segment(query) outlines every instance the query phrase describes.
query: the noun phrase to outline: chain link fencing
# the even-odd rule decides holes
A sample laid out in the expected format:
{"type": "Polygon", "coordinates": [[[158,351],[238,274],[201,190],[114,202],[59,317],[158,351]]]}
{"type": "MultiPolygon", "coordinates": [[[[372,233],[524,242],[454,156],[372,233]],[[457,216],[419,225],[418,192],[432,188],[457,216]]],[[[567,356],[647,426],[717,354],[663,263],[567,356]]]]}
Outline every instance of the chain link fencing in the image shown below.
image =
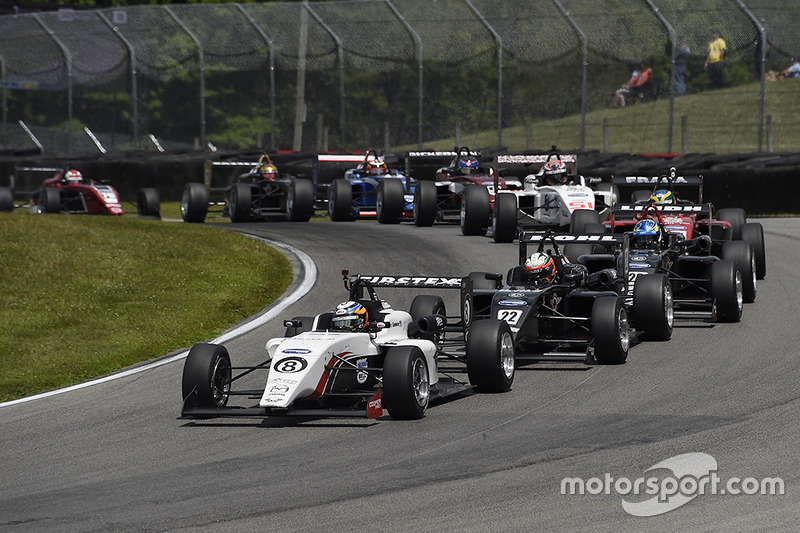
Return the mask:
{"type": "Polygon", "coordinates": [[[51,155],[130,150],[382,150],[463,145],[514,149],[548,149],[554,143],[565,149],[645,152],[798,150],[795,126],[800,80],[774,83],[758,71],[780,72],[800,50],[800,5],[794,0],[342,0],[336,1],[155,5],[0,16],[1,146],[7,150],[38,148],[51,155]],[[726,107],[721,114],[704,65],[713,30],[718,30],[727,44],[724,70],[726,107]],[[650,84],[642,96],[630,96],[625,110],[613,108],[615,92],[641,63],[652,69],[650,84]],[[684,64],[685,95],[671,80],[684,64]]]}

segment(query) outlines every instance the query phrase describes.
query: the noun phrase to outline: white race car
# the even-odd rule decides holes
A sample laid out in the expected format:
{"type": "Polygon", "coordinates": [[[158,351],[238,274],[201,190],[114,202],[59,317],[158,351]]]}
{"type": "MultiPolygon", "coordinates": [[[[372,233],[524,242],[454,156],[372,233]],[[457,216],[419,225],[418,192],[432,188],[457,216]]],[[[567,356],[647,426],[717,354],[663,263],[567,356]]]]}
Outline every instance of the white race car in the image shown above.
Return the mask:
{"type": "MultiPolygon", "coordinates": [[[[267,360],[254,366],[232,366],[226,347],[202,342],[193,346],[185,362],[182,383],[183,403],[182,416],[193,418],[284,415],[382,417],[384,407],[393,419],[414,419],[422,417],[431,400],[464,391],[471,385],[480,391],[503,392],[510,390],[515,372],[514,353],[509,326],[500,320],[487,320],[479,333],[472,332],[460,350],[453,350],[453,342],[443,340],[448,328],[442,297],[427,295],[416,295],[409,312],[394,309],[375,295],[374,286],[456,288],[460,286],[460,278],[353,276],[343,270],[345,287],[349,290],[349,299],[332,312],[322,313],[314,317],[299,317],[286,321],[286,335],[266,342],[267,360]],[[264,390],[234,391],[232,385],[241,378],[257,370],[267,370],[264,390]],[[256,405],[231,406],[227,403],[232,396],[259,398],[256,405]],[[465,365],[469,383],[450,377],[454,373],[465,372],[465,365]]],[[[457,326],[452,326],[451,331],[463,331],[457,326]]]]}
{"type": "MultiPolygon", "coordinates": [[[[577,173],[577,156],[573,154],[560,154],[554,151],[546,155],[500,154],[495,157],[495,176],[499,175],[502,165],[523,165],[530,170],[530,165],[541,165],[536,173],[529,173],[524,179],[522,190],[498,190],[494,200],[492,219],[493,238],[495,242],[512,242],[521,229],[562,228],[574,233],[587,232],[586,224],[598,224],[606,218],[617,198],[616,188],[610,183],[600,183],[598,179],[587,179],[577,173]]],[[[590,227],[589,230],[600,229],[590,227]]]]}

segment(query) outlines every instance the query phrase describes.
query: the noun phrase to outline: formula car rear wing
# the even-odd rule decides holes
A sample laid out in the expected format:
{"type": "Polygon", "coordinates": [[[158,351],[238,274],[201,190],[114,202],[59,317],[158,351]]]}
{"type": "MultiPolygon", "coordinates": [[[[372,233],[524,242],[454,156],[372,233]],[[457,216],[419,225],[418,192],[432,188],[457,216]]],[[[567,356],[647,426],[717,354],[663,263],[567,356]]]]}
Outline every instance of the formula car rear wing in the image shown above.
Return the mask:
{"type": "Polygon", "coordinates": [[[675,167],[671,167],[668,175],[652,176],[612,176],[612,183],[618,187],[625,187],[650,188],[654,191],[661,188],[666,188],[674,191],[675,187],[689,188],[697,191],[697,203],[703,203],[703,175],[678,175],[675,167]]]}
{"type": "Polygon", "coordinates": [[[519,241],[519,256],[521,265],[532,252],[528,250],[535,245],[538,251],[543,251],[549,243],[553,247],[549,249],[558,256],[562,253],[560,247],[569,244],[593,244],[605,246],[623,246],[627,237],[622,234],[611,234],[613,233],[596,234],[554,233],[550,231],[544,232],[524,232],[519,241]]]}
{"type": "Polygon", "coordinates": [[[468,155],[480,159],[481,152],[467,149],[456,151],[408,151],[405,158],[405,175],[412,176],[412,172],[416,172],[413,177],[417,179],[433,179],[438,169],[451,163],[458,155],[468,155]]]}
{"type": "Polygon", "coordinates": [[[569,175],[573,176],[577,175],[577,154],[561,154],[555,151],[545,154],[516,154],[512,153],[502,154],[498,154],[494,157],[493,166],[493,171],[495,190],[499,190],[499,179],[501,175],[513,175],[521,181],[528,175],[537,173],[545,164],[552,159],[558,159],[566,164],[569,175]]]}
{"type": "MultiPolygon", "coordinates": [[[[238,169],[252,168],[259,165],[260,161],[218,161],[206,160],[203,165],[203,182],[207,190],[212,190],[212,181],[218,182],[221,178],[218,172],[214,181],[214,168],[226,169],[232,172],[238,169]]],[[[227,176],[228,181],[231,181],[231,175],[227,176]]],[[[217,188],[223,189],[226,187],[222,186],[217,188]]],[[[238,177],[238,173],[234,178],[238,177]]]]}

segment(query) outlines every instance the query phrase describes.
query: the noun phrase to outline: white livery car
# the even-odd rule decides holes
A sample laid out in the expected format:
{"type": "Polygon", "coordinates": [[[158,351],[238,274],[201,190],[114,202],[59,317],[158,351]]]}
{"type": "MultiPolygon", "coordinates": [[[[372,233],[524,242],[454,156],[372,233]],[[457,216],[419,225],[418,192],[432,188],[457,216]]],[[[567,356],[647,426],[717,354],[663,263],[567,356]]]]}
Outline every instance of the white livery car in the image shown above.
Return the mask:
{"type": "Polygon", "coordinates": [[[577,156],[573,154],[561,154],[553,152],[549,154],[498,154],[495,158],[495,176],[499,176],[503,166],[523,165],[529,172],[525,177],[522,190],[498,190],[494,202],[492,217],[493,238],[495,242],[512,242],[522,229],[562,228],[574,233],[584,233],[587,224],[599,224],[601,220],[606,218],[617,198],[616,188],[611,183],[600,183],[599,179],[585,177],[577,174],[577,156]],[[538,166],[538,172],[530,172],[530,166],[538,166]]]}
{"type": "Polygon", "coordinates": [[[382,416],[384,407],[393,419],[415,419],[423,417],[431,400],[463,392],[472,386],[480,391],[503,392],[510,390],[514,375],[514,353],[508,324],[498,320],[487,322],[480,335],[463,343],[462,350],[444,352],[443,339],[448,328],[443,299],[437,296],[419,295],[414,298],[409,312],[394,309],[375,295],[374,286],[401,287],[459,288],[460,278],[353,276],[343,270],[345,287],[349,290],[349,300],[332,312],[286,320],[286,335],[266,342],[267,359],[253,366],[232,366],[227,349],[222,345],[203,343],[192,346],[184,365],[182,385],[183,402],[182,417],[207,418],[229,416],[364,416],[371,418],[382,416]],[[234,390],[236,382],[255,371],[267,371],[263,388],[254,390],[234,390]],[[228,405],[232,397],[257,399],[256,405],[228,405]],[[468,374],[468,380],[460,380],[450,376],[459,372],[468,374]]]}

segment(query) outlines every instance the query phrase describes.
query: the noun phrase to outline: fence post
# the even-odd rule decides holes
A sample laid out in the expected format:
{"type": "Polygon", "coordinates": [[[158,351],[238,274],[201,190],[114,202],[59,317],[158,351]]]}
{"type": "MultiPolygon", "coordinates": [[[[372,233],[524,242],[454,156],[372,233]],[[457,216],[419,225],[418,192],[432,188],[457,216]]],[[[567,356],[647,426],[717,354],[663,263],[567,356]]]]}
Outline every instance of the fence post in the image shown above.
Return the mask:
{"type": "Polygon", "coordinates": [[[581,115],[580,138],[580,148],[582,151],[585,147],[585,127],[586,111],[587,89],[588,46],[586,35],[584,33],[571,16],[568,10],[563,6],[559,0],[552,0],[561,12],[578,34],[582,45],[582,73],[581,96],[581,115]]]}
{"type": "Polygon", "coordinates": [[[39,24],[50,36],[56,43],[63,55],[67,64],[68,116],[68,125],[67,152],[70,153],[72,149],[73,108],[73,75],[72,56],[69,50],[55,34],[45,23],[38,14],[34,13],[33,16],[39,24]]]}
{"type": "Polygon", "coordinates": [[[340,140],[341,148],[345,149],[346,142],[345,99],[344,68],[344,60],[343,43],[341,39],[319,15],[314,10],[309,2],[306,0],[302,3],[308,11],[334,40],[337,46],[339,68],[340,100],[340,140]]]}
{"type": "Polygon", "coordinates": [[[136,62],[136,56],[134,47],[126,37],[122,34],[117,26],[114,26],[102,11],[98,11],[98,14],[104,22],[124,44],[128,51],[130,59],[131,96],[132,102],[132,132],[135,149],[140,149],[140,144],[138,128],[139,124],[138,115],[138,98],[136,62]]]}
{"type": "Polygon", "coordinates": [[[767,141],[767,148],[768,152],[773,152],[773,136],[772,119],[772,115],[768,114],[766,117],[767,141]]]}
{"type": "Polygon", "coordinates": [[[676,32],[657,7],[653,4],[652,0],[646,0],[649,5],[658,19],[667,29],[670,36],[671,44],[671,57],[669,82],[670,94],[668,128],[668,144],[667,149],[668,153],[672,153],[672,142],[674,118],[674,98],[675,94],[674,83],[674,73],[676,56],[677,44],[676,32]]]}
{"type": "Polygon", "coordinates": [[[422,150],[423,134],[423,98],[424,94],[423,81],[423,43],[421,38],[413,28],[402,16],[390,0],[384,0],[387,5],[396,17],[401,21],[412,36],[417,44],[418,50],[418,149],[422,150]]]}
{"type": "Polygon", "coordinates": [[[258,24],[250,14],[240,4],[236,2],[236,6],[268,45],[270,52],[269,62],[270,78],[270,149],[275,150],[275,108],[276,98],[274,52],[274,42],[258,24]]]}
{"type": "Polygon", "coordinates": [[[685,115],[681,115],[681,133],[682,153],[688,153],[688,117],[685,115]]]}
{"type": "Polygon", "coordinates": [[[464,0],[475,15],[479,18],[482,23],[490,32],[493,36],[498,46],[498,93],[497,102],[498,106],[497,113],[497,132],[498,140],[497,147],[502,149],[502,112],[503,90],[502,71],[503,73],[503,42],[501,37],[472,3],[470,0],[464,0]]]}
{"type": "Polygon", "coordinates": [[[206,120],[205,97],[205,78],[204,55],[202,44],[192,31],[178,18],[169,6],[165,5],[162,6],[192,40],[198,48],[198,54],[200,77],[200,113],[201,127],[199,143],[202,148],[200,149],[205,149],[206,145],[206,120]]]}

